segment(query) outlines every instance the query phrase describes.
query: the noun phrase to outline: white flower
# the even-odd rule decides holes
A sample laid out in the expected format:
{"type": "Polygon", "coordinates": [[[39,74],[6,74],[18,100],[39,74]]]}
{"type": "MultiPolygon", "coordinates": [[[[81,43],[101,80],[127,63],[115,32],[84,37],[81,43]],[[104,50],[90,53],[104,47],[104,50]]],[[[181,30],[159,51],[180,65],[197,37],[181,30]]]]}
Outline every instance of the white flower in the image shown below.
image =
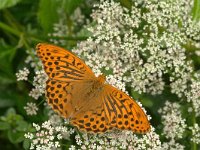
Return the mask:
{"type": "Polygon", "coordinates": [[[35,103],[29,102],[28,101],[27,106],[24,106],[24,108],[26,111],[27,115],[36,115],[38,110],[38,108],[35,103]]]}
{"type": "Polygon", "coordinates": [[[198,124],[196,122],[193,127],[189,127],[189,128],[192,132],[192,136],[193,136],[191,140],[195,143],[198,144],[200,143],[200,128],[198,124]]]}
{"type": "Polygon", "coordinates": [[[33,140],[32,141],[30,149],[48,149],[50,150],[59,148],[61,146],[60,143],[62,138],[62,134],[67,133],[67,131],[70,135],[68,128],[67,130],[67,127],[60,125],[53,126],[53,124],[49,121],[45,121],[47,122],[42,123],[42,125],[39,125],[34,123],[33,126],[36,130],[36,132],[32,132],[32,133],[29,132],[25,134],[25,138],[33,140]],[[58,131],[57,129],[59,128],[64,129],[59,131],[58,131]]]}
{"type": "Polygon", "coordinates": [[[27,81],[28,80],[28,76],[30,72],[29,71],[27,68],[23,68],[21,71],[20,69],[18,73],[16,73],[17,81],[23,80],[27,81]]]}
{"type": "Polygon", "coordinates": [[[33,83],[34,88],[30,91],[29,96],[30,96],[37,100],[41,95],[45,93],[45,90],[47,77],[46,72],[45,74],[44,70],[40,71],[37,71],[36,73],[36,77],[35,75],[33,83]]]}
{"type": "Polygon", "coordinates": [[[159,110],[159,112],[161,115],[162,121],[164,125],[163,134],[168,138],[174,139],[177,138],[182,138],[184,133],[187,126],[186,123],[186,119],[183,118],[180,111],[180,105],[177,103],[171,103],[168,101],[167,101],[162,109],[159,110]]]}

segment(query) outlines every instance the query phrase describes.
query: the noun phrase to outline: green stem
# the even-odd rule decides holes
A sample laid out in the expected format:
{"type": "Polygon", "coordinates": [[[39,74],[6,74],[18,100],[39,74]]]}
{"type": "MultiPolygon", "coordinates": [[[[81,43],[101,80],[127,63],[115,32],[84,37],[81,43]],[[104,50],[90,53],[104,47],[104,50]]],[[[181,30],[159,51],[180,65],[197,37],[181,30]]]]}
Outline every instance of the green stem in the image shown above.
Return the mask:
{"type": "Polygon", "coordinates": [[[193,20],[198,21],[200,20],[200,0],[194,0],[193,9],[192,10],[192,14],[193,20]]]}
{"type": "Polygon", "coordinates": [[[19,37],[21,36],[19,35],[23,34],[19,31],[13,28],[2,22],[0,22],[0,28],[4,31],[6,31],[11,33],[19,37]]]}
{"type": "Polygon", "coordinates": [[[45,99],[41,100],[37,105],[38,108],[42,103],[44,103],[45,102],[45,99]]]}

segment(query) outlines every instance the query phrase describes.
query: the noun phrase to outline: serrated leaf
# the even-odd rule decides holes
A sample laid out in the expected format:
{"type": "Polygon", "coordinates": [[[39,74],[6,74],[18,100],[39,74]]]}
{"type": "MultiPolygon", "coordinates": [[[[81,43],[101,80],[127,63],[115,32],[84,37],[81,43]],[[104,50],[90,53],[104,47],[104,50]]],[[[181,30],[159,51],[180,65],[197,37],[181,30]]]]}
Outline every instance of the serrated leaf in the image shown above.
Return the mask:
{"type": "Polygon", "coordinates": [[[0,5],[0,9],[3,9],[14,6],[22,0],[1,0],[0,5]]]}

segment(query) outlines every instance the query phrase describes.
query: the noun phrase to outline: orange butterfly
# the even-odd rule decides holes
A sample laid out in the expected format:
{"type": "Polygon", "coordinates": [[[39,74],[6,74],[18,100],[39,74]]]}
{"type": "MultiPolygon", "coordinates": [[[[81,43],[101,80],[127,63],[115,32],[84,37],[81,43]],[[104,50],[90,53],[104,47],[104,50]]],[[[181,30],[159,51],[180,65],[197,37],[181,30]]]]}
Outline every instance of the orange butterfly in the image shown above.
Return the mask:
{"type": "Polygon", "coordinates": [[[137,103],[130,97],[128,95],[109,84],[105,83],[105,76],[103,75],[96,77],[92,71],[82,60],[72,53],[62,48],[52,45],[42,43],[37,45],[37,54],[40,58],[44,66],[45,71],[49,77],[46,83],[46,95],[48,99],[48,103],[52,106],[53,110],[59,113],[62,117],[70,119],[70,123],[82,130],[95,133],[100,133],[105,132],[112,129],[118,129],[131,130],[137,133],[147,133],[150,129],[150,125],[148,121],[147,116],[137,103]]]}

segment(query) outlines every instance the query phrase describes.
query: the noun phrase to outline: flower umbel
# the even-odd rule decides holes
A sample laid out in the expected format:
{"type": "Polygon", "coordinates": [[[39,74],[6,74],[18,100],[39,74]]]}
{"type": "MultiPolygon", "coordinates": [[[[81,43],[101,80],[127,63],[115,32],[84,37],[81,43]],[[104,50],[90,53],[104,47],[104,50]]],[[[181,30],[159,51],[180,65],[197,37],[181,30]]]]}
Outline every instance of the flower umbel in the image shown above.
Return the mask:
{"type": "Polygon", "coordinates": [[[42,124],[41,126],[37,124],[33,123],[33,127],[35,128],[35,132],[31,133],[29,132],[26,134],[25,135],[26,138],[32,140],[31,146],[30,149],[42,150],[47,149],[58,149],[60,146],[60,140],[63,139],[67,138],[68,137],[63,137],[63,134],[69,133],[69,136],[71,133],[66,126],[52,126],[52,123],[49,121],[47,121],[43,123],[42,124]]]}
{"type": "Polygon", "coordinates": [[[27,102],[27,106],[24,106],[24,108],[26,111],[27,115],[36,115],[38,110],[38,108],[35,103],[30,103],[32,102],[28,103],[27,102]]]}
{"type": "Polygon", "coordinates": [[[178,138],[182,138],[184,132],[187,125],[186,125],[185,121],[186,121],[181,115],[180,109],[180,105],[177,103],[171,103],[168,101],[167,101],[162,109],[159,110],[159,112],[161,115],[162,121],[163,119],[163,124],[165,125],[163,130],[163,134],[168,138],[173,138],[171,139],[178,138]]]}
{"type": "Polygon", "coordinates": [[[30,96],[37,100],[39,97],[40,96],[45,93],[45,89],[46,85],[47,76],[44,71],[43,69],[42,71],[38,71],[36,72],[36,76],[34,78],[33,84],[34,88],[30,91],[29,96],[30,96]]]}
{"type": "Polygon", "coordinates": [[[28,80],[28,74],[30,73],[28,69],[27,68],[23,68],[21,71],[20,69],[18,73],[16,73],[17,79],[17,81],[24,80],[26,80],[24,81],[28,80]]]}

